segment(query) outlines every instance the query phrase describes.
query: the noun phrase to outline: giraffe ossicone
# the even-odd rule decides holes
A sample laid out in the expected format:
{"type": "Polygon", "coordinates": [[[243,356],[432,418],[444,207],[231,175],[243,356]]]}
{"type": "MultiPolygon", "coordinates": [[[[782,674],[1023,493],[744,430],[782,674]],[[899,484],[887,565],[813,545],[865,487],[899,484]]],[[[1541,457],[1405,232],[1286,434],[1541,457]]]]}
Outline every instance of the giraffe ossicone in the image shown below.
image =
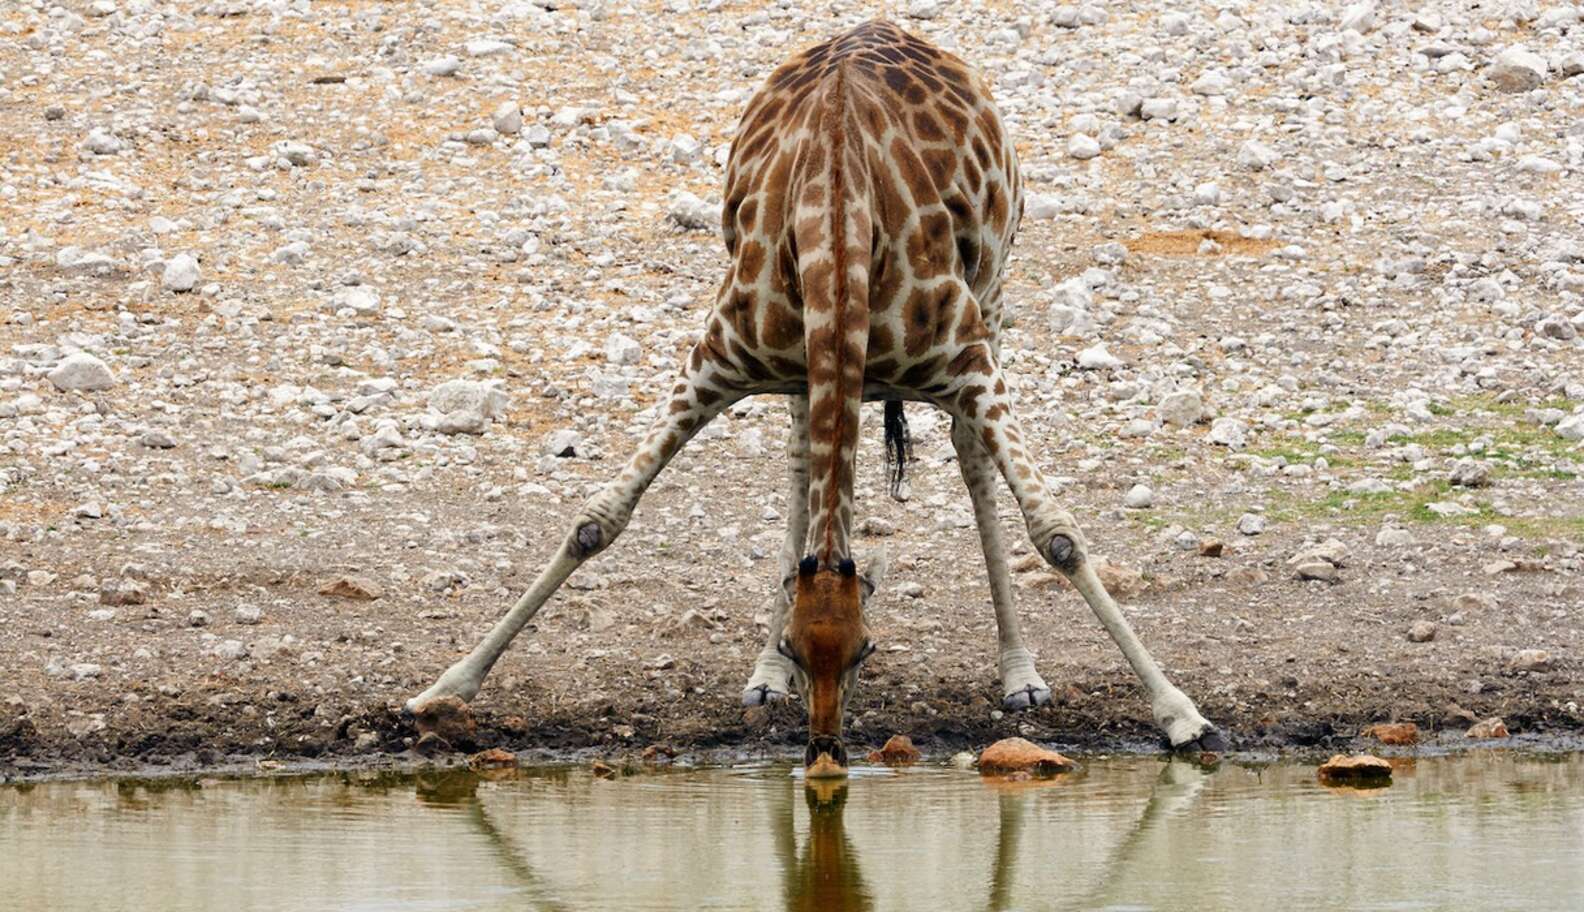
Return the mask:
{"type": "Polygon", "coordinates": [[[470,699],[511,640],[583,560],[613,545],[654,477],[703,426],[743,396],[786,394],[793,422],[787,450],[790,514],[780,559],[782,578],[765,646],[742,696],[747,704],[801,692],[809,715],[808,764],[844,766],[843,715],[863,661],[874,649],[862,612],[875,581],[857,572],[850,549],[855,461],[862,401],[886,400],[887,454],[906,460],[902,401],[926,402],[952,415],[952,440],[974,507],[997,620],[1004,706],[1024,709],[1050,700],[1022,637],[995,508],[997,480],[1013,492],[1037,551],[1071,580],[1142,679],[1158,724],[1176,749],[1220,748],[1222,736],[1162,673],[1092,570],[1077,523],[1057,503],[1029,451],[998,361],[1003,272],[1022,212],[1023,190],[1016,157],[985,82],[959,59],[887,22],[875,20],[809,49],[779,67],[747,105],[728,159],[721,227],[730,261],[701,340],[684,360],[662,415],[618,476],[575,516],[566,540],[534,583],[477,646],[407,707],[444,694],[470,699]]]}

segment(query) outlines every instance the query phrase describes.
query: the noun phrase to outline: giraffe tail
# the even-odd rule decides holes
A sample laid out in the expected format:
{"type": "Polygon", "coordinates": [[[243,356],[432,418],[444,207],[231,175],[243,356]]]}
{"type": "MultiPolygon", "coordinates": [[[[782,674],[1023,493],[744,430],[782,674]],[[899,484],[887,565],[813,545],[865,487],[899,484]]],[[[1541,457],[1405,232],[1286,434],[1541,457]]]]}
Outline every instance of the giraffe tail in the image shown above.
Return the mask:
{"type": "Polygon", "coordinates": [[[810,405],[811,533],[821,563],[831,565],[849,557],[847,537],[851,525],[853,476],[869,329],[868,290],[873,228],[866,152],[853,111],[845,65],[839,65],[825,78],[818,126],[801,157],[803,168],[795,231],[799,280],[803,301],[804,335],[810,405]]]}
{"type": "Polygon", "coordinates": [[[884,442],[890,495],[894,500],[903,501],[902,486],[905,479],[907,463],[913,459],[913,449],[911,435],[902,400],[893,399],[885,401],[884,414],[884,442]]]}

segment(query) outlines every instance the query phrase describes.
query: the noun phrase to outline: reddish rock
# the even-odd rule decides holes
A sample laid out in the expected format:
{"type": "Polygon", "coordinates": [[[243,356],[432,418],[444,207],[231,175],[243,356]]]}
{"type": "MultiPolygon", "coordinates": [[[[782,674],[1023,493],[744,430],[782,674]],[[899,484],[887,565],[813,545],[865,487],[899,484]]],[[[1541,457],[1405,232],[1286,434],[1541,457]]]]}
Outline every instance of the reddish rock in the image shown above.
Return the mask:
{"type": "Polygon", "coordinates": [[[921,755],[907,735],[893,735],[880,750],[870,751],[866,758],[871,762],[882,763],[889,765],[903,765],[919,762],[921,755]]]}
{"type": "Polygon", "coordinates": [[[1386,745],[1411,745],[1417,743],[1420,735],[1416,724],[1411,722],[1397,722],[1395,723],[1378,723],[1365,728],[1361,734],[1365,737],[1372,737],[1386,745]]]}
{"type": "Polygon", "coordinates": [[[1478,722],[1467,730],[1466,737],[1473,739],[1496,739],[1509,737],[1509,731],[1500,717],[1493,717],[1478,722]]]}
{"type": "Polygon", "coordinates": [[[1199,550],[1199,554],[1205,557],[1218,558],[1222,556],[1224,551],[1224,545],[1221,541],[1214,539],[1206,539],[1200,542],[1199,550]]]}
{"type": "Polygon", "coordinates": [[[596,778],[607,779],[611,779],[615,778],[617,774],[617,770],[600,759],[594,759],[591,764],[591,771],[596,778]]]}
{"type": "Polygon", "coordinates": [[[1056,752],[1042,748],[1022,738],[1008,738],[997,742],[986,748],[979,757],[979,769],[982,774],[995,774],[1025,772],[1047,775],[1070,771],[1075,767],[1075,762],[1056,752]]]}
{"type": "Polygon", "coordinates": [[[676,750],[669,745],[661,744],[650,744],[641,752],[640,759],[646,763],[655,763],[668,762],[676,757],[676,750]]]}
{"type": "Polygon", "coordinates": [[[1318,777],[1322,783],[1390,780],[1393,768],[1387,761],[1375,756],[1365,754],[1346,756],[1334,755],[1318,768],[1318,777]]]}
{"type": "Polygon", "coordinates": [[[383,593],[380,586],[367,578],[354,575],[345,575],[321,587],[318,594],[329,596],[361,600],[375,600],[381,597],[383,593]]]}
{"type": "Polygon", "coordinates": [[[472,755],[469,759],[469,765],[475,768],[486,769],[494,769],[515,767],[519,764],[516,755],[509,751],[499,748],[491,748],[472,755]]]}
{"type": "Polygon", "coordinates": [[[432,733],[457,747],[465,747],[473,744],[476,733],[476,723],[466,703],[456,696],[446,696],[429,700],[417,708],[415,715],[416,726],[421,735],[432,733]]]}

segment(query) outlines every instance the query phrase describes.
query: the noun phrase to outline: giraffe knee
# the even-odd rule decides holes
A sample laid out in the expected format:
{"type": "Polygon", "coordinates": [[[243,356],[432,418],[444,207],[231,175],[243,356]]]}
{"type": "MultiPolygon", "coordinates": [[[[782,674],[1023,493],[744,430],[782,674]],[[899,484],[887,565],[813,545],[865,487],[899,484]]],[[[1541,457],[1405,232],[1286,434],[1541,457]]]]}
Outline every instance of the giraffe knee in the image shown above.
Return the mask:
{"type": "Polygon", "coordinates": [[[1065,572],[1070,572],[1076,569],[1080,558],[1080,552],[1074,539],[1064,534],[1058,533],[1051,538],[1046,548],[1047,559],[1056,567],[1065,572]]]}
{"type": "Polygon", "coordinates": [[[589,521],[580,525],[575,529],[573,542],[576,550],[575,556],[582,558],[588,557],[595,553],[608,543],[604,533],[597,522],[589,521]]]}

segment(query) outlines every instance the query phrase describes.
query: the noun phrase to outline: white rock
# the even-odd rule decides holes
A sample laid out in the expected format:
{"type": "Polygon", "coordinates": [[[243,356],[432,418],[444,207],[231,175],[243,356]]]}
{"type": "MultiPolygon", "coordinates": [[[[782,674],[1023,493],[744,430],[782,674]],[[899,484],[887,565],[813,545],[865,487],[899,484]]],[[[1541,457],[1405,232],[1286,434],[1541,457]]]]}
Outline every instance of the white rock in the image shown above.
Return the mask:
{"type": "Polygon", "coordinates": [[[508,54],[516,50],[516,46],[508,42],[494,39],[475,39],[466,43],[464,47],[469,56],[476,57],[490,57],[508,54]]]}
{"type": "Polygon", "coordinates": [[[635,340],[620,333],[613,333],[607,338],[604,348],[605,357],[608,362],[619,365],[633,365],[638,363],[641,358],[642,350],[641,345],[635,340]]]}
{"type": "Polygon", "coordinates": [[[182,253],[172,258],[165,263],[162,278],[162,287],[172,292],[189,292],[198,283],[199,271],[197,260],[189,254],[182,253]]]}
{"type": "Polygon", "coordinates": [[[114,155],[126,149],[126,144],[113,134],[102,129],[96,128],[84,139],[81,146],[84,150],[96,155],[114,155]]]}
{"type": "Polygon", "coordinates": [[[53,369],[47,375],[52,384],[61,391],[81,390],[86,391],[94,391],[107,389],[114,385],[114,377],[108,366],[97,358],[84,352],[77,352],[66,357],[53,369]]]}
{"type": "Polygon", "coordinates": [[[1127,491],[1124,497],[1124,506],[1130,509],[1146,509],[1152,506],[1154,497],[1154,490],[1141,483],[1135,485],[1127,491]]]}
{"type": "Polygon", "coordinates": [[[1245,536],[1254,536],[1264,533],[1266,526],[1266,519],[1258,514],[1244,513],[1239,519],[1236,525],[1236,531],[1245,536]]]}
{"type": "Polygon", "coordinates": [[[427,404],[431,410],[443,414],[463,410],[477,412],[487,418],[494,419],[504,417],[509,406],[509,397],[497,384],[467,380],[452,380],[439,385],[431,391],[427,404]]]}
{"type": "Polygon", "coordinates": [[[1553,430],[1564,439],[1575,441],[1584,440],[1584,413],[1577,413],[1558,422],[1553,430]]]}
{"type": "Polygon", "coordinates": [[[1081,160],[1091,159],[1099,155],[1101,151],[1100,143],[1091,137],[1081,133],[1071,135],[1067,144],[1067,153],[1070,157],[1081,160]]]}
{"type": "Polygon", "coordinates": [[[420,65],[420,69],[427,75],[443,77],[455,76],[461,68],[461,60],[454,56],[447,55],[426,61],[420,65]]]}
{"type": "Polygon", "coordinates": [[[332,297],[332,304],[336,310],[350,309],[360,316],[373,315],[379,311],[381,301],[380,295],[370,286],[359,285],[339,288],[332,297]]]}
{"type": "Polygon", "coordinates": [[[1081,351],[1078,356],[1078,366],[1085,370],[1114,370],[1123,366],[1123,361],[1109,353],[1103,341],[1081,351]]]}
{"type": "Polygon", "coordinates": [[[1188,427],[1202,419],[1204,410],[1202,396],[1195,390],[1178,390],[1163,397],[1157,407],[1157,413],[1164,423],[1177,427],[1188,427]]]}
{"type": "Polygon", "coordinates": [[[1214,96],[1225,95],[1231,87],[1231,81],[1224,71],[1214,68],[1205,70],[1190,86],[1190,90],[1195,94],[1206,96],[1214,96]]]}
{"type": "Polygon", "coordinates": [[[501,135],[516,135],[522,128],[522,112],[521,107],[516,101],[508,100],[497,106],[492,113],[492,122],[494,130],[501,135]]]}
{"type": "Polygon", "coordinates": [[[1371,0],[1348,5],[1343,11],[1339,23],[1340,29],[1344,31],[1353,31],[1362,34],[1372,31],[1376,25],[1376,4],[1371,0]]]}
{"type": "Polygon", "coordinates": [[[668,217],[676,224],[688,230],[702,230],[716,227],[719,222],[719,207],[710,204],[688,191],[679,191],[673,198],[668,210],[668,217]]]}
{"type": "Polygon", "coordinates": [[[1256,140],[1251,139],[1244,142],[1238,151],[1237,160],[1239,164],[1252,170],[1262,170],[1270,167],[1280,160],[1280,155],[1274,150],[1256,140]]]}
{"type": "Polygon", "coordinates": [[[1544,58],[1530,51],[1522,45],[1515,45],[1507,48],[1498,55],[1495,61],[1485,72],[1486,76],[1502,91],[1511,93],[1529,91],[1539,86],[1547,76],[1549,67],[1544,58]]]}
{"type": "Polygon", "coordinates": [[[1247,426],[1240,420],[1228,417],[1223,417],[1215,420],[1212,424],[1208,438],[1210,442],[1236,450],[1241,449],[1247,444],[1247,426]]]}

